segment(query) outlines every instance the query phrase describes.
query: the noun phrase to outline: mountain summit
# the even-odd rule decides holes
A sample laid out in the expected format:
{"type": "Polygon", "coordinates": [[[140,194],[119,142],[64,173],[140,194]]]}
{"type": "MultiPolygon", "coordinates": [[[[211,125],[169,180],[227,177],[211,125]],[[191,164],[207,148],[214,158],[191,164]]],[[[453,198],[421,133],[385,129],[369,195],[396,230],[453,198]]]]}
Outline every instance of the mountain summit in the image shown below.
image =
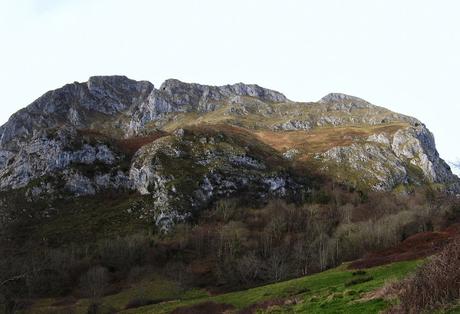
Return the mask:
{"type": "Polygon", "coordinates": [[[308,194],[311,178],[319,175],[356,189],[390,191],[416,185],[434,185],[438,188],[457,193],[460,189],[459,180],[437,153],[433,136],[420,121],[371,104],[359,98],[333,92],[317,102],[292,102],[281,93],[255,85],[239,84],[220,86],[191,84],[172,79],[165,81],[157,90],[151,82],[131,80],[124,76],[94,76],[84,83],[76,82],[46,93],[24,109],[17,112],[0,129],[0,216],[3,222],[11,221],[21,212],[27,212],[39,203],[39,211],[47,213],[55,207],[54,200],[84,197],[112,191],[121,191],[142,196],[142,205],[126,205],[126,210],[142,217],[148,217],[164,228],[193,216],[196,211],[223,197],[246,195],[259,199],[271,197],[298,198],[308,194]]]}

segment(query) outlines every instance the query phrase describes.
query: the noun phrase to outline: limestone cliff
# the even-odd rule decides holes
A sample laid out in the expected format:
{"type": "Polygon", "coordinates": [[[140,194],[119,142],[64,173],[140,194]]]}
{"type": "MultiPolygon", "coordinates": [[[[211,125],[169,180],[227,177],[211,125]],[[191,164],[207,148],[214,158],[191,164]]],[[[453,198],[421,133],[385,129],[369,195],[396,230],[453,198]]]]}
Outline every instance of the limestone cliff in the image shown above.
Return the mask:
{"type": "Polygon", "coordinates": [[[317,102],[303,103],[290,101],[283,94],[254,85],[238,84],[217,87],[167,80],[157,89],[149,82],[131,80],[122,76],[92,77],[85,83],[73,83],[45,94],[30,105],[14,114],[0,129],[0,189],[2,193],[0,207],[2,220],[7,222],[15,208],[7,200],[8,191],[22,193],[27,201],[93,195],[109,190],[123,190],[145,195],[151,200],[136,214],[154,219],[158,225],[167,226],[176,221],[186,219],[218,198],[243,195],[263,199],[273,196],[293,198],[308,193],[307,173],[292,173],[292,164],[305,163],[337,181],[362,189],[391,190],[402,185],[436,184],[447,191],[460,192],[459,180],[437,153],[433,136],[420,121],[371,104],[359,98],[341,94],[329,94],[317,102]]]}

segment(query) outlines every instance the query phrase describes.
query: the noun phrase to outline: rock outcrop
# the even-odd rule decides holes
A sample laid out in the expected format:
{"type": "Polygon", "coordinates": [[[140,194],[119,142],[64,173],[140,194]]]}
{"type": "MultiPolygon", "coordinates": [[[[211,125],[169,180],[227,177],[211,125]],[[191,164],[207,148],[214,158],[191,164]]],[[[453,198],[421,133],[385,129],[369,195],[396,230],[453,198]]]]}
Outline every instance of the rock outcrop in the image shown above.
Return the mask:
{"type": "Polygon", "coordinates": [[[151,196],[153,200],[152,207],[147,209],[142,215],[154,217],[157,225],[168,226],[175,222],[183,220],[196,211],[205,207],[213,201],[218,199],[244,195],[249,199],[255,200],[269,197],[292,198],[301,197],[302,187],[301,181],[283,171],[279,166],[283,163],[280,156],[276,158],[277,153],[262,143],[256,141],[250,142],[236,130],[215,128],[202,128],[183,131],[156,141],[141,148],[134,157],[130,171],[130,179],[134,188],[141,194],[151,196]],[[266,160],[267,154],[272,154],[272,160],[266,160]]]}
{"type": "MultiPolygon", "coordinates": [[[[89,82],[69,84],[45,94],[30,105],[14,114],[0,129],[0,191],[23,193],[26,200],[48,199],[67,197],[82,197],[112,190],[132,191],[152,200],[135,214],[153,219],[157,224],[165,228],[178,221],[186,219],[219,198],[244,195],[253,199],[265,199],[271,197],[293,198],[308,192],[308,183],[298,179],[307,175],[303,173],[292,174],[288,171],[290,162],[312,162],[322,172],[335,179],[362,189],[390,190],[400,185],[438,184],[447,190],[458,193],[460,188],[459,180],[437,153],[433,136],[422,123],[414,118],[395,113],[356,97],[336,93],[327,95],[317,103],[299,103],[290,101],[281,93],[254,85],[238,84],[222,86],[210,86],[167,80],[157,90],[151,82],[131,80],[123,76],[90,77],[89,82]],[[329,145],[310,145],[309,139],[317,136],[334,139],[329,145]],[[271,132],[271,139],[260,137],[258,132],[271,132]],[[278,136],[287,139],[281,144],[276,141],[278,136]]],[[[10,206],[0,200],[0,208],[10,206]]]]}
{"type": "Polygon", "coordinates": [[[336,177],[341,177],[341,181],[345,182],[353,180],[355,185],[364,186],[370,186],[375,190],[381,190],[388,191],[401,184],[408,184],[439,183],[445,185],[448,191],[457,193],[460,187],[458,177],[453,174],[448,164],[440,158],[435,146],[433,135],[423,125],[418,126],[411,126],[399,130],[394,134],[375,134],[369,137],[365,143],[360,144],[356,143],[349,146],[335,147],[322,154],[318,154],[317,158],[327,162],[330,168],[331,163],[337,167],[327,172],[336,177]]]}

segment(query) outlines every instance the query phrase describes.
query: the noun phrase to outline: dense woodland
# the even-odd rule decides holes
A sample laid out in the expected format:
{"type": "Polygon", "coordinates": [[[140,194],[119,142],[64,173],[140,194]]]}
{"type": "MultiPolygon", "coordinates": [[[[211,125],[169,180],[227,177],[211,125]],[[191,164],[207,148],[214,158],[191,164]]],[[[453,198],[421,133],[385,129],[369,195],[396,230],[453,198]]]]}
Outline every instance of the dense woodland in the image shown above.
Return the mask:
{"type": "MultiPolygon", "coordinates": [[[[416,233],[440,229],[456,221],[460,210],[460,204],[456,198],[429,187],[418,187],[402,193],[360,192],[330,183],[315,191],[304,202],[290,203],[277,199],[255,204],[248,200],[232,198],[220,200],[207,210],[200,213],[193,221],[177,225],[169,233],[163,233],[152,227],[147,227],[122,237],[101,239],[92,243],[67,243],[58,247],[45,246],[37,239],[30,239],[22,245],[21,253],[10,254],[13,243],[4,243],[1,248],[0,281],[1,301],[10,313],[27,305],[27,300],[34,298],[72,295],[78,297],[88,297],[94,300],[93,312],[97,312],[97,301],[99,297],[116,292],[126,284],[138,280],[147,274],[155,273],[165,275],[185,289],[192,287],[202,287],[214,292],[235,290],[316,273],[360,257],[368,252],[390,247],[416,233]]],[[[140,296],[133,303],[149,302],[140,296]]]]}

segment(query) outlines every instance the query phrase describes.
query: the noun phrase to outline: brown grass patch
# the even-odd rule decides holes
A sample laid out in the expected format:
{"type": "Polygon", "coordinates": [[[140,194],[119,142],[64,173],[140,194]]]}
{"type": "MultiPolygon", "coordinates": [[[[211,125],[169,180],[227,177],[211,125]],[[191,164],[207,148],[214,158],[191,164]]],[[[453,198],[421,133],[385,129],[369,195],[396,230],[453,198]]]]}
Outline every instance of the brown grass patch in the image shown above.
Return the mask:
{"type": "Polygon", "coordinates": [[[276,306],[280,306],[284,305],[286,301],[282,299],[275,299],[271,300],[268,300],[257,303],[239,311],[238,314],[254,314],[261,310],[266,310],[272,307],[276,306]]]}
{"type": "Polygon", "coordinates": [[[416,234],[408,238],[398,245],[392,248],[368,254],[362,259],[352,262],[348,267],[352,269],[363,269],[387,264],[399,261],[407,261],[430,256],[439,252],[457,236],[460,235],[460,224],[455,224],[444,230],[439,232],[424,232],[416,234]]]}
{"type": "Polygon", "coordinates": [[[460,239],[456,238],[438,254],[429,259],[426,263],[419,267],[413,275],[400,282],[398,296],[401,303],[393,307],[386,313],[405,313],[409,314],[424,313],[432,313],[436,309],[446,307],[460,298],[460,239]]]}
{"type": "Polygon", "coordinates": [[[127,154],[132,155],[136,153],[139,149],[148,144],[160,138],[168,135],[168,133],[162,131],[158,131],[148,136],[142,136],[125,139],[118,140],[118,145],[123,152],[127,154]]]}
{"type": "Polygon", "coordinates": [[[99,140],[106,142],[114,143],[122,152],[128,155],[132,155],[138,151],[142,147],[162,137],[169,135],[169,133],[162,131],[157,131],[152,133],[147,136],[141,136],[133,137],[125,139],[117,139],[115,135],[112,137],[101,132],[97,130],[91,129],[79,129],[78,132],[79,136],[99,140]]]}
{"type": "Polygon", "coordinates": [[[184,307],[178,308],[171,312],[171,314],[201,314],[205,313],[210,314],[220,314],[228,312],[234,309],[234,305],[225,304],[221,304],[213,302],[206,302],[196,305],[195,305],[188,307],[184,307]]]}
{"type": "Polygon", "coordinates": [[[355,302],[368,302],[374,300],[380,299],[389,300],[393,300],[397,298],[400,292],[401,288],[401,284],[399,281],[395,280],[391,280],[387,282],[386,282],[384,286],[373,291],[368,292],[366,293],[358,300],[355,302]]]}
{"type": "Polygon", "coordinates": [[[323,153],[334,147],[341,146],[348,146],[358,139],[365,139],[373,134],[385,133],[392,135],[400,129],[408,125],[404,123],[389,124],[374,126],[367,126],[363,127],[357,126],[333,127],[326,127],[316,128],[310,131],[286,131],[282,132],[270,131],[260,131],[255,133],[260,140],[269,145],[280,152],[284,152],[289,149],[298,149],[307,159],[311,154],[323,153]]]}

